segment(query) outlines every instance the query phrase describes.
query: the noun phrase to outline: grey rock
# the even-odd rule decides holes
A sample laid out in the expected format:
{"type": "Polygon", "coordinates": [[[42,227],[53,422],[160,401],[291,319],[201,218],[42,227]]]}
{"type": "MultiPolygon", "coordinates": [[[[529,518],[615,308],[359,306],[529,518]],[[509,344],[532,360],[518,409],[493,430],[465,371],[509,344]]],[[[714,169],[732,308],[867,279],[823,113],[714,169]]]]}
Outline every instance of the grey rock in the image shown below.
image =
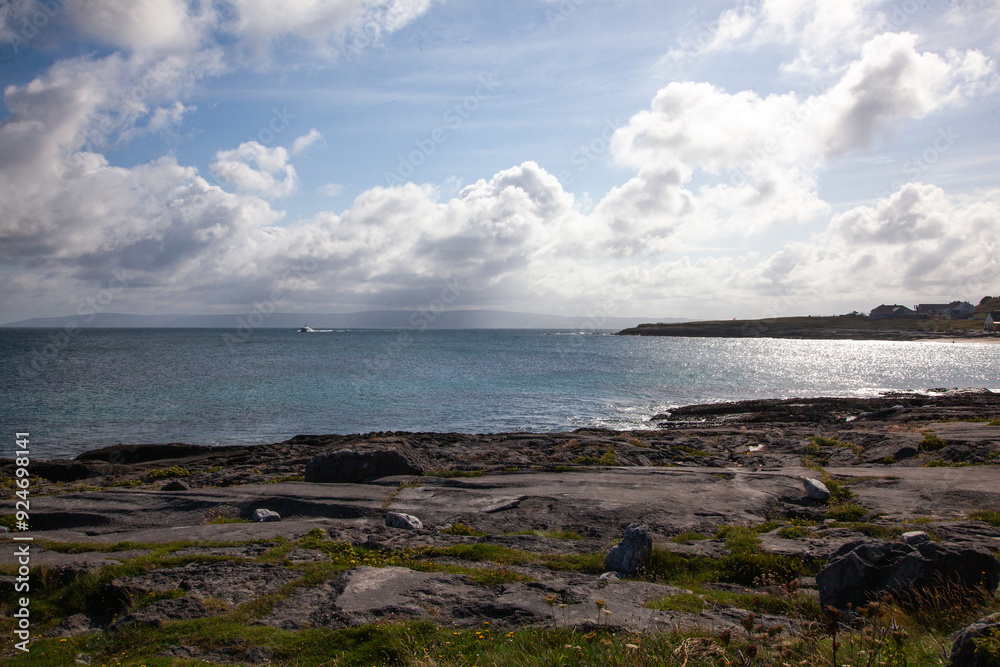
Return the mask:
{"type": "Polygon", "coordinates": [[[643,567],[651,555],[652,547],[652,538],[648,527],[644,524],[633,523],[626,528],[625,535],[621,542],[611,549],[605,559],[605,566],[609,571],[633,574],[643,567]]]}
{"type": "Polygon", "coordinates": [[[886,593],[904,599],[913,591],[937,588],[944,584],[959,585],[970,589],[983,588],[990,592],[996,591],[1000,578],[1000,562],[986,549],[957,545],[944,545],[928,542],[917,545],[872,541],[857,541],[846,544],[833,554],[828,564],[817,576],[821,605],[845,609],[849,604],[857,608],[886,593]]]}
{"type": "Polygon", "coordinates": [[[831,493],[823,482],[814,478],[807,478],[803,480],[803,486],[808,497],[819,502],[827,502],[831,497],[831,493]]]}
{"type": "Polygon", "coordinates": [[[68,617],[59,624],[45,633],[45,637],[62,638],[67,638],[90,633],[95,632],[103,628],[110,620],[110,618],[101,616],[95,616],[82,613],[77,613],[68,617]]]}
{"type": "Polygon", "coordinates": [[[390,447],[343,449],[314,456],[306,465],[304,481],[316,483],[363,483],[383,477],[398,475],[418,475],[423,473],[422,468],[406,452],[390,447]]]}
{"type": "Polygon", "coordinates": [[[189,490],[189,486],[183,482],[176,480],[172,480],[164,485],[161,489],[163,491],[185,491],[189,490]]]}
{"type": "Polygon", "coordinates": [[[281,517],[277,512],[262,508],[260,508],[255,510],[252,517],[254,522],[263,522],[280,521],[281,517]]]}
{"type": "Polygon", "coordinates": [[[1000,612],[979,620],[958,632],[954,641],[950,658],[952,667],[996,667],[999,663],[997,657],[988,655],[977,647],[974,640],[1000,634],[1000,612]]]}
{"type": "Polygon", "coordinates": [[[78,653],[75,657],[75,664],[91,665],[92,660],[91,656],[83,653],[78,653]]]}
{"type": "Polygon", "coordinates": [[[930,542],[930,538],[929,534],[923,531],[910,531],[902,534],[901,536],[905,543],[912,545],[917,545],[930,542]]]}
{"type": "Polygon", "coordinates": [[[412,530],[423,530],[423,524],[421,520],[411,515],[397,512],[387,512],[385,519],[386,526],[397,528],[412,530]]]}

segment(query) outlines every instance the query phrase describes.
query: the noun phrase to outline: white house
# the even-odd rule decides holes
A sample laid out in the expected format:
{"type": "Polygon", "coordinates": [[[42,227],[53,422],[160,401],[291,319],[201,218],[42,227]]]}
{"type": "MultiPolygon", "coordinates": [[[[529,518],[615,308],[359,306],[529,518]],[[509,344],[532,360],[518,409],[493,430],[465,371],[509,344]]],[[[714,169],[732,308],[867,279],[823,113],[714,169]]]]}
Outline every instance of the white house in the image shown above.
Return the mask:
{"type": "Polygon", "coordinates": [[[984,329],[987,331],[1000,331],[1000,311],[991,311],[986,315],[984,329]]]}

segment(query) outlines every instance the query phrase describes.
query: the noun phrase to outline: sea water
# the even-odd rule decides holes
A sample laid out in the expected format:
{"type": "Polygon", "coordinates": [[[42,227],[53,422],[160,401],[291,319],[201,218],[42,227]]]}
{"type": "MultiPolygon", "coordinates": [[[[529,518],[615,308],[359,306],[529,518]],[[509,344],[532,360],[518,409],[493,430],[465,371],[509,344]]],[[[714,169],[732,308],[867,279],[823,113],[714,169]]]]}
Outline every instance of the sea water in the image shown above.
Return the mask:
{"type": "Polygon", "coordinates": [[[0,329],[0,424],[6,434],[29,431],[42,457],[72,456],[89,449],[116,443],[185,442],[212,446],[276,442],[298,434],[357,433],[380,431],[491,432],[568,430],[582,427],[651,428],[650,416],[680,405],[736,399],[874,395],[884,391],[982,387],[1000,391],[1000,345],[976,343],[629,337],[570,331],[518,330],[343,330],[312,333],[259,329],[242,338],[220,329],[86,329],[57,337],[57,330],[0,329]]]}

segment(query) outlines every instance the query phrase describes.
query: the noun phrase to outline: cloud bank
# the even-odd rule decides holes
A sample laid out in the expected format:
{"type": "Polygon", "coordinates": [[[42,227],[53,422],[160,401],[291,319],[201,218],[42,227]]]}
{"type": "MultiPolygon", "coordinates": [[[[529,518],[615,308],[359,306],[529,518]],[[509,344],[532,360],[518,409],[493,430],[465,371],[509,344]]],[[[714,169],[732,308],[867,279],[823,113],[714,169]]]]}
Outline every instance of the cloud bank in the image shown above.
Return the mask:
{"type": "MultiPolygon", "coordinates": [[[[1000,189],[960,195],[915,178],[879,199],[836,213],[819,189],[820,176],[830,164],[873,148],[899,121],[924,118],[996,91],[996,66],[991,56],[975,49],[924,50],[915,33],[892,30],[891,17],[877,1],[789,3],[769,0],[724,13],[709,51],[722,52],[777,44],[790,50],[780,67],[787,73],[823,73],[829,81],[811,93],[734,91],[707,82],[681,81],[668,84],[614,133],[611,143],[612,160],[635,175],[600,197],[592,208],[568,193],[557,178],[526,156],[525,161],[446,195],[432,185],[410,183],[364,190],[347,209],[292,221],[275,205],[299,189],[295,160],[324,138],[315,129],[281,147],[251,141],[217,150],[210,168],[219,185],[169,155],[129,168],[112,165],[103,152],[141,136],[166,131],[198,108],[182,100],[206,80],[237,67],[259,66],[274,44],[291,39],[301,48],[330,54],[361,30],[378,39],[420,19],[431,0],[300,0],[283,3],[235,0],[224,13],[216,3],[163,0],[88,2],[67,0],[61,25],[72,34],[107,45],[113,52],[59,61],[27,84],[8,86],[3,99],[10,113],[0,126],[0,262],[8,288],[2,299],[7,312],[67,313],[119,270],[131,277],[116,311],[241,311],[279,288],[288,290],[289,307],[307,310],[421,306],[449,282],[463,285],[461,307],[499,307],[578,314],[598,304],[619,303],[618,314],[643,313],[761,316],[776,302],[806,309],[820,301],[836,307],[888,297],[975,296],[997,284],[1000,269],[1000,189]],[[818,229],[767,253],[749,251],[696,258],[683,249],[714,240],[750,239],[819,224],[818,229]]],[[[3,29],[9,34],[36,3],[9,4],[3,29]]],[[[322,190],[335,197],[342,189],[333,182],[322,190]]]]}

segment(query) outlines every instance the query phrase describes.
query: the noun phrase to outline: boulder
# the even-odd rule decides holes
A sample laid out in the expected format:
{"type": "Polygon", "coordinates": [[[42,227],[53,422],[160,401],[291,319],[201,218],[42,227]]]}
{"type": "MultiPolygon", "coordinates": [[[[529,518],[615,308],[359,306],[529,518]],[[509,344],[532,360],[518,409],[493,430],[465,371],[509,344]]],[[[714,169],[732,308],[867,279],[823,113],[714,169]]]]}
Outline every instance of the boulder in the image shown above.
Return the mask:
{"type": "Polygon", "coordinates": [[[161,489],[163,491],[185,491],[189,490],[189,486],[183,482],[176,480],[172,480],[164,485],[161,489]]]}
{"type": "Polygon", "coordinates": [[[804,489],[809,498],[819,502],[827,502],[831,497],[831,493],[823,482],[814,478],[807,478],[802,481],[804,489]]]}
{"type": "Polygon", "coordinates": [[[254,522],[263,522],[280,521],[281,519],[280,515],[276,512],[266,509],[260,508],[255,510],[252,517],[254,522]]]}
{"type": "Polygon", "coordinates": [[[912,545],[917,545],[930,542],[930,538],[929,534],[923,531],[910,531],[902,534],[901,537],[905,543],[912,545]]]}
{"type": "Polygon", "coordinates": [[[387,512],[385,520],[386,526],[397,528],[412,530],[419,530],[423,529],[423,525],[420,519],[408,514],[393,512],[387,512]]]}
{"type": "Polygon", "coordinates": [[[975,640],[993,637],[1000,649],[1000,612],[981,619],[963,629],[956,635],[951,652],[951,667],[997,667],[1000,663],[1000,655],[996,655],[977,647],[975,640]]]}
{"type": "Polygon", "coordinates": [[[652,550],[652,538],[648,527],[644,524],[632,523],[626,529],[624,537],[607,555],[605,559],[605,566],[609,571],[633,574],[643,567],[650,557],[652,550]]]}
{"type": "Polygon", "coordinates": [[[871,541],[852,541],[840,548],[816,577],[821,605],[845,609],[851,604],[856,608],[887,593],[905,599],[912,590],[932,589],[944,585],[959,585],[970,589],[983,588],[990,592],[996,591],[1000,578],[1000,562],[986,549],[976,547],[931,543],[912,544],[871,541]]]}
{"type": "Polygon", "coordinates": [[[398,475],[418,475],[424,472],[408,453],[389,447],[381,448],[343,449],[316,455],[307,463],[305,471],[305,481],[316,483],[362,483],[383,477],[398,475]]]}

